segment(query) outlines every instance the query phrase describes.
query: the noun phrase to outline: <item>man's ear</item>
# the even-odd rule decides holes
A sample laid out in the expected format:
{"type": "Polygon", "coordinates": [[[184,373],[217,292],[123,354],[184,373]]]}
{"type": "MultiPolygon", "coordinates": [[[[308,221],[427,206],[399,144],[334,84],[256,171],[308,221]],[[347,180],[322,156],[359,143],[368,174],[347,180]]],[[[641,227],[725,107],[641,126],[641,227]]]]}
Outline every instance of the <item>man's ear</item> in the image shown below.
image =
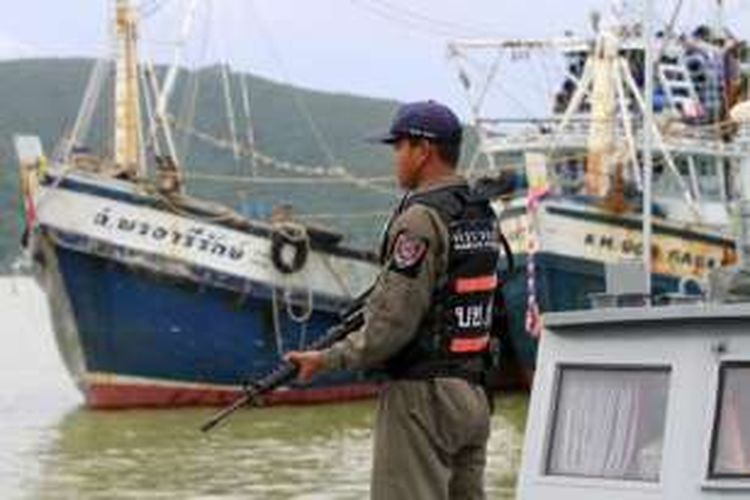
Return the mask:
{"type": "Polygon", "coordinates": [[[418,144],[418,151],[420,163],[424,163],[428,161],[431,155],[435,154],[436,152],[433,144],[427,140],[421,139],[418,144]]]}

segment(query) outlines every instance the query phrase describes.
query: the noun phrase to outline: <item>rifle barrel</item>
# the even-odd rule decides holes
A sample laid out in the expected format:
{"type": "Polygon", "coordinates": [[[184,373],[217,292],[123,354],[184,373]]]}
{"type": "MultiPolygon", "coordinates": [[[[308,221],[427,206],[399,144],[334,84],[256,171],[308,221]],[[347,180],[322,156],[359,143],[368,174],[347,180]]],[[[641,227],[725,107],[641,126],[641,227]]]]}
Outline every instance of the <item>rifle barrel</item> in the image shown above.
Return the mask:
{"type": "Polygon", "coordinates": [[[246,394],[237,399],[230,405],[224,408],[213,416],[200,427],[200,430],[205,433],[211,430],[229,415],[241,407],[247,404],[251,399],[249,395],[246,394]]]}
{"type": "MultiPolygon", "coordinates": [[[[229,405],[218,412],[199,428],[203,432],[208,432],[237,410],[245,405],[254,403],[261,396],[294,379],[298,373],[298,367],[294,364],[283,360],[273,371],[259,380],[248,384],[244,389],[244,394],[229,405]]],[[[343,322],[331,328],[322,336],[308,346],[306,350],[319,350],[327,347],[344,337],[364,324],[364,315],[360,312],[351,315],[343,322]]]]}

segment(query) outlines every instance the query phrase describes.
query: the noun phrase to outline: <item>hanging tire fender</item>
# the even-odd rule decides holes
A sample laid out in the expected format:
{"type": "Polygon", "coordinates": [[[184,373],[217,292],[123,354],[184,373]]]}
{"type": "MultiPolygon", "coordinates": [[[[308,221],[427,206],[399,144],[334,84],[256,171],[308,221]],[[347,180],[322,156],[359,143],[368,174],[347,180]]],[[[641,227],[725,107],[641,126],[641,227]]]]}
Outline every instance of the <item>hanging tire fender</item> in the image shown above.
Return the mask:
{"type": "Polygon", "coordinates": [[[309,252],[309,245],[305,231],[289,230],[292,228],[280,227],[271,234],[271,259],[274,266],[278,271],[284,274],[291,274],[300,271],[306,263],[309,252]]]}

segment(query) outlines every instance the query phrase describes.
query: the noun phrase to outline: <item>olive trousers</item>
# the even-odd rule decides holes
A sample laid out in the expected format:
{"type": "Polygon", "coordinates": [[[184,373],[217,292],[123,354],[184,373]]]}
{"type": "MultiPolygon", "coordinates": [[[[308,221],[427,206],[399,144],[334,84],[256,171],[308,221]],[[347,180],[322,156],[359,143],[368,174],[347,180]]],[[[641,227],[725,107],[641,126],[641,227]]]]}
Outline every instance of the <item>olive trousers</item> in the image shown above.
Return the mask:
{"type": "Polygon", "coordinates": [[[469,500],[484,499],[484,472],[486,461],[486,446],[490,430],[490,413],[487,399],[482,388],[456,378],[439,378],[432,380],[400,380],[389,382],[383,389],[379,397],[374,434],[374,450],[371,492],[371,500],[469,500]]]}

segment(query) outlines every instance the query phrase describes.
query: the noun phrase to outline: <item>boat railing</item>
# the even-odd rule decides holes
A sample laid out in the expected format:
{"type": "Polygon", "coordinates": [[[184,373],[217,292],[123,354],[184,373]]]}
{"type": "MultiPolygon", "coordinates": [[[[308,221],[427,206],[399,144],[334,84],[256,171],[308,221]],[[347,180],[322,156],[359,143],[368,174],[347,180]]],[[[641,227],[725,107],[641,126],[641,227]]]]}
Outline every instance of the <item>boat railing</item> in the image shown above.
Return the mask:
{"type": "MultiPolygon", "coordinates": [[[[485,131],[483,149],[489,153],[517,152],[521,150],[534,151],[544,151],[569,148],[587,148],[591,120],[587,118],[580,118],[569,121],[563,128],[557,118],[528,120],[504,120],[482,119],[477,123],[485,131]]],[[[693,126],[677,122],[663,123],[660,129],[665,149],[672,153],[683,154],[715,156],[733,158],[742,158],[750,155],[750,135],[743,131],[733,132],[718,126],[693,126]]],[[[615,126],[615,134],[619,137],[625,137],[625,128],[621,123],[615,126]]],[[[642,130],[633,133],[636,144],[642,144],[642,130]]]]}

